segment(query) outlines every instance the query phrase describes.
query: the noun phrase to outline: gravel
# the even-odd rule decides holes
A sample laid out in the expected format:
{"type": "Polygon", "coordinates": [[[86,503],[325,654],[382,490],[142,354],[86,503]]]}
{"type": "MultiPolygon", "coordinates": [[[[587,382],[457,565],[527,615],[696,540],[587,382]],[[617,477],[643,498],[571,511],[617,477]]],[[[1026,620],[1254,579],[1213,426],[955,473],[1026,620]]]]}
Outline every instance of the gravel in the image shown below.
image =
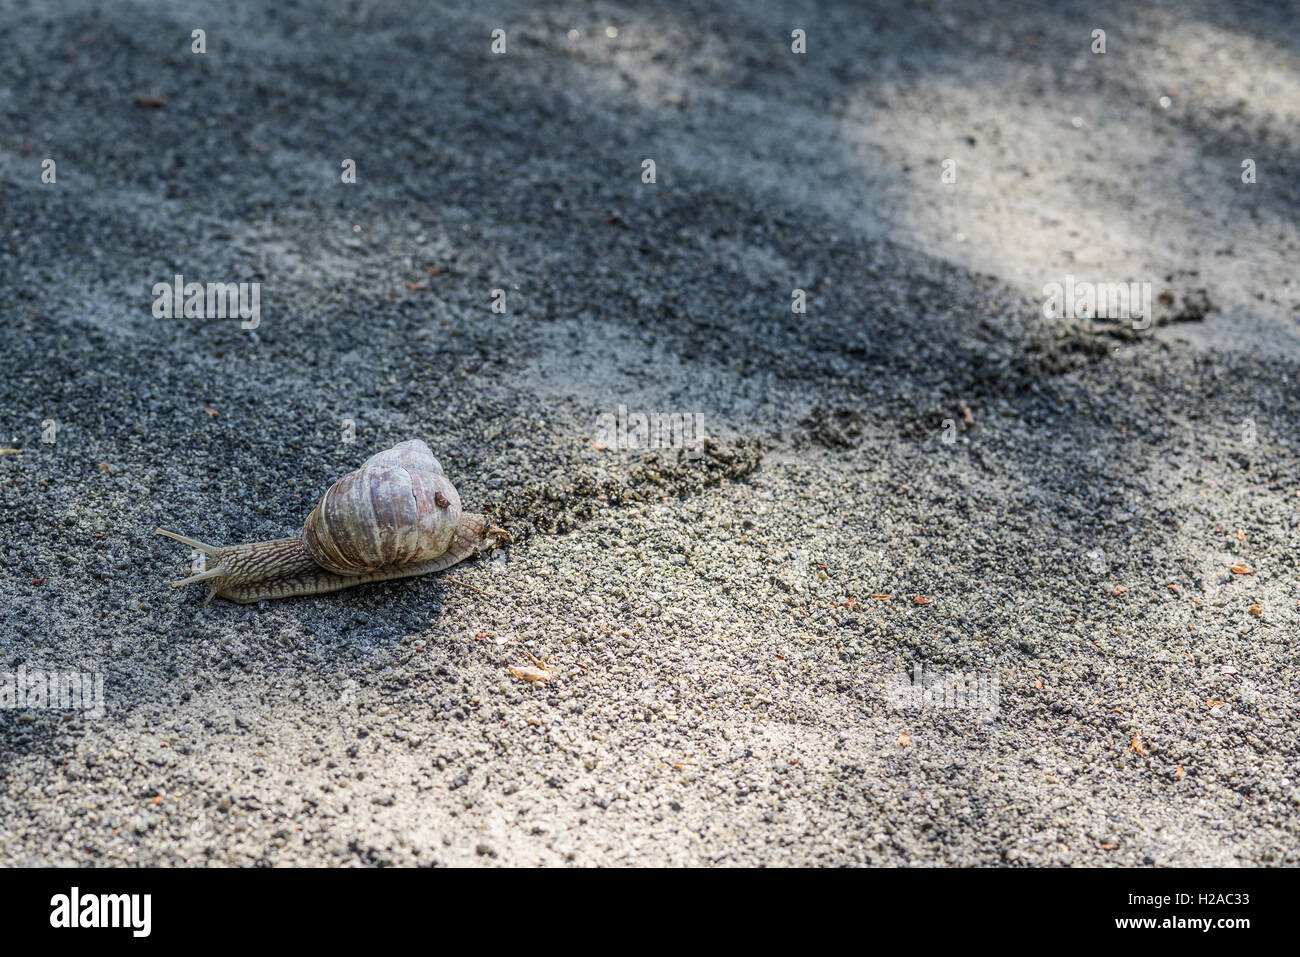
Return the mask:
{"type": "Polygon", "coordinates": [[[413,22],[400,2],[240,4],[221,14],[182,4],[134,3],[109,16],[83,0],[7,4],[0,69],[0,304],[0,471],[0,680],[19,668],[103,675],[105,712],[0,708],[0,865],[1293,865],[1300,863],[1296,557],[1297,212],[1298,14],[1266,4],[1102,4],[1086,17],[1029,4],[835,4],[792,23],[782,5],[684,2],[655,14],[608,3],[458,3],[413,22]],[[291,535],[328,483],[379,449],[414,436],[429,442],[471,510],[489,510],[515,541],[448,574],[245,608],[165,586],[189,567],[187,550],[152,533],[161,524],[215,544],[291,535]],[[1150,282],[1161,301],[1155,329],[1043,318],[1043,285],[1066,277],[1150,282]],[[153,316],[151,286],[178,274],[202,282],[261,282],[261,322],[153,316]],[[627,411],[702,414],[707,437],[685,449],[625,450],[601,440],[599,420],[627,411]],[[972,707],[936,707],[907,684],[918,674],[982,689],[972,707]],[[516,679],[532,655],[552,673],[544,683],[516,679]],[[1257,160],[1258,183],[1239,183],[1241,158],[1257,160]],[[808,54],[789,52],[793,28],[808,30],[808,54]],[[1094,27],[1108,30],[1105,56],[1088,51],[1094,27]],[[207,30],[207,54],[189,52],[193,28],[207,30]],[[940,182],[943,159],[957,159],[957,183],[940,182]],[[40,183],[42,159],[57,161],[56,183],[40,183]]]}

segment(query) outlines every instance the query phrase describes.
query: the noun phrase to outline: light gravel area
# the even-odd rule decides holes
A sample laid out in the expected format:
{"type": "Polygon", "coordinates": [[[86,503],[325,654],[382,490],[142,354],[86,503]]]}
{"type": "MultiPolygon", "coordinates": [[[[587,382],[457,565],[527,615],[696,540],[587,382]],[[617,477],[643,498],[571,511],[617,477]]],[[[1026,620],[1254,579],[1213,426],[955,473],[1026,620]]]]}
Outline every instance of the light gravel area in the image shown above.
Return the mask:
{"type": "Polygon", "coordinates": [[[0,448],[0,550],[0,667],[102,673],[105,714],[0,709],[0,865],[1300,865],[1296,554],[1300,163],[1300,15],[1275,4],[832,3],[797,17],[780,4],[448,3],[415,18],[401,2],[185,4],[0,1],[0,448]],[[188,571],[187,549],[152,534],[159,524],[220,544],[292,535],[324,488],[375,451],[416,436],[429,442],[471,510],[488,510],[514,542],[446,574],[246,607],[165,586],[188,571]],[[1150,281],[1161,298],[1157,329],[1043,319],[1041,289],[1070,275],[1100,282],[1150,281]],[[703,414],[709,437],[697,457],[599,448],[598,418],[618,409],[703,414]],[[261,322],[153,317],[151,286],[178,273],[198,282],[261,282],[261,322]],[[969,676],[993,689],[992,708],[905,707],[893,691],[917,669],[932,677],[969,676]],[[537,685],[511,675],[533,655],[553,673],[537,685]],[[808,30],[808,54],[789,52],[793,28],[808,30]],[[188,52],[193,28],[207,29],[208,53],[188,52]],[[1108,53],[1088,52],[1094,28],[1107,29],[1108,53]],[[1244,157],[1257,160],[1258,183],[1239,183],[1244,157]],[[339,182],[342,159],[357,160],[358,183],[339,182]],[[57,161],[57,183],[40,183],[42,159],[57,161]],[[507,30],[504,57],[488,50],[495,28],[507,30]],[[792,289],[807,291],[807,314],[790,311],[792,289]],[[508,312],[491,312],[491,289],[505,289],[508,312]]]}

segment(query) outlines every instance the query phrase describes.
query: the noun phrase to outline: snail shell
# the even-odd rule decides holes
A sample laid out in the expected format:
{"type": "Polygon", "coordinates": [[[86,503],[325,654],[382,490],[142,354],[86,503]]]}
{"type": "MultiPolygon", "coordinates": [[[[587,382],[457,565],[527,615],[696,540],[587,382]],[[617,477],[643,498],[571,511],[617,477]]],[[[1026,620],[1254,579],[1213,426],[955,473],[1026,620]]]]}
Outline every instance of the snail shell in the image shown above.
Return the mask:
{"type": "Polygon", "coordinates": [[[425,442],[413,439],[371,457],[360,468],[340,478],[326,492],[305,521],[301,540],[313,562],[337,574],[354,576],[382,566],[413,563],[433,558],[447,551],[461,523],[461,504],[459,495],[425,442]]]}

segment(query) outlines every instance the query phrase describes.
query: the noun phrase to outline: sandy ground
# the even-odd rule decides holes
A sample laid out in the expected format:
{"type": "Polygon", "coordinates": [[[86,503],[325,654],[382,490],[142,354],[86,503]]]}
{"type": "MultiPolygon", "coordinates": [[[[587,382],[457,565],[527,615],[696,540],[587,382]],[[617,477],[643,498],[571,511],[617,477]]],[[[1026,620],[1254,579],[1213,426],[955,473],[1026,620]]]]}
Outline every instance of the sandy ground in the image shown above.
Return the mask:
{"type": "Polygon", "coordinates": [[[0,447],[0,617],[0,682],[20,668],[102,675],[104,714],[27,707],[0,710],[0,864],[1300,865],[1296,556],[1300,162],[1300,13],[1273,3],[824,5],[794,18],[781,4],[678,3],[657,14],[615,3],[449,3],[414,19],[403,2],[187,4],[0,3],[0,447]],[[161,524],[219,544],[291,535],[324,488],[373,452],[413,436],[434,447],[470,509],[489,509],[516,541],[450,574],[259,606],[237,606],[164,584],[188,572],[187,549],[151,534],[161,524]],[[1067,280],[1152,283],[1160,327],[1043,318],[1043,285],[1067,280]],[[260,326],[225,318],[155,318],[151,288],[179,273],[194,282],[261,282],[260,326]],[[597,448],[599,417],[630,412],[702,414],[708,436],[698,455],[597,448]],[[919,669],[924,682],[962,676],[984,692],[974,707],[940,708],[895,693],[919,669]],[[532,653],[554,672],[537,686],[511,677],[532,653]],[[793,28],[807,30],[807,54],[789,51],[793,28]],[[207,30],[207,53],[190,52],[192,29],[207,30]]]}

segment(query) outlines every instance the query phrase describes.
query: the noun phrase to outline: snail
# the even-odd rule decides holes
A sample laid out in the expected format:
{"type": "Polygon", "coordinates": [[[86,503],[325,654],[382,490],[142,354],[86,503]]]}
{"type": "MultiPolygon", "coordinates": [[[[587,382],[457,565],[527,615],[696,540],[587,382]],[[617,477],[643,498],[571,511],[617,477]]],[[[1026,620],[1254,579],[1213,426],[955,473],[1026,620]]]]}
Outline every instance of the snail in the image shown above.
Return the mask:
{"type": "Polygon", "coordinates": [[[209,581],[209,602],[215,595],[239,603],[326,593],[365,583],[421,575],[446,569],[509,538],[507,531],[491,525],[484,515],[462,512],[459,495],[424,441],[409,440],[371,457],[360,468],[335,481],[308,516],[300,536],[231,546],[212,546],[162,527],[155,531],[205,553],[207,570],[171,583],[171,587],[209,581]]]}

